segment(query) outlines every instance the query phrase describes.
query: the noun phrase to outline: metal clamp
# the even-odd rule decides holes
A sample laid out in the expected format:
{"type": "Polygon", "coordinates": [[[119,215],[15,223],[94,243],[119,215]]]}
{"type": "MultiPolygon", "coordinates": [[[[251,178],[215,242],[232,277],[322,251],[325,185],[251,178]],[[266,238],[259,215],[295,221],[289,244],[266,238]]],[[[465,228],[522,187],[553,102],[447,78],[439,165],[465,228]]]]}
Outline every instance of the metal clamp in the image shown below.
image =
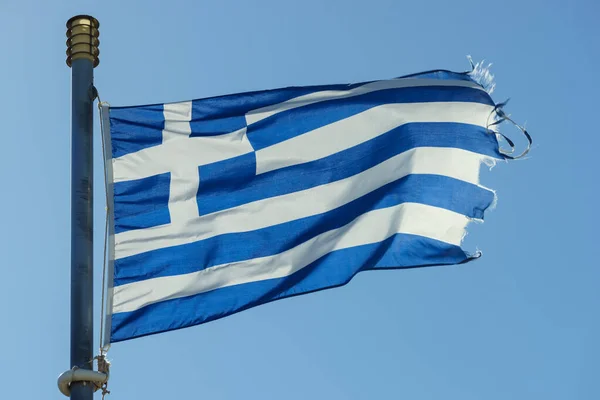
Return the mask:
{"type": "Polygon", "coordinates": [[[102,388],[103,396],[109,392],[107,389],[107,385],[109,378],[109,370],[110,364],[106,359],[104,355],[102,355],[95,357],[98,363],[98,367],[99,371],[96,371],[80,368],[76,366],[60,375],[57,382],[60,392],[69,398],[71,394],[70,385],[74,382],[84,382],[93,384],[95,387],[94,392],[102,388]]]}

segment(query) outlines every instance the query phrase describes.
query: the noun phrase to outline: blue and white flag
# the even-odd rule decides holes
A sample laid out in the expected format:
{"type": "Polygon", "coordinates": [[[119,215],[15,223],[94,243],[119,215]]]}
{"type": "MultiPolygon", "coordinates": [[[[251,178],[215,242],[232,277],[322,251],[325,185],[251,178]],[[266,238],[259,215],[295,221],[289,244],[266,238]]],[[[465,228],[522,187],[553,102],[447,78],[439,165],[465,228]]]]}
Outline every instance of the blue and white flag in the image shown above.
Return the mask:
{"type": "Polygon", "coordinates": [[[475,258],[460,247],[469,220],[481,220],[496,195],[479,183],[480,164],[508,158],[499,148],[497,131],[490,129],[499,116],[499,108],[473,74],[435,71],[394,79],[347,85],[295,87],[174,103],[129,107],[105,107],[104,117],[109,187],[110,263],[108,314],[110,343],[204,323],[278,299],[344,285],[359,271],[459,264],[475,258]]]}

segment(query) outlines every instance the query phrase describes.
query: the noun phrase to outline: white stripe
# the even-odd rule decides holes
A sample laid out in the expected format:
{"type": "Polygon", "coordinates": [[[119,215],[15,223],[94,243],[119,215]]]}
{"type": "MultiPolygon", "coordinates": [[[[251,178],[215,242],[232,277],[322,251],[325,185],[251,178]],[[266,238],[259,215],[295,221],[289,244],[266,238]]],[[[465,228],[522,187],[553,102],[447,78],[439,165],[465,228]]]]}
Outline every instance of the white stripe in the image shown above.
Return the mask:
{"type": "Polygon", "coordinates": [[[493,110],[493,106],[477,103],[451,102],[442,103],[421,103],[387,104],[381,105],[282,142],[260,150],[256,151],[257,174],[263,173],[288,166],[300,164],[320,159],[370,140],[404,124],[415,122],[452,122],[476,125],[486,127],[489,115],[493,110]]]}
{"type": "Polygon", "coordinates": [[[183,224],[187,221],[199,215],[198,207],[196,197],[199,185],[199,177],[198,168],[193,168],[176,170],[171,172],[170,181],[170,188],[168,206],[171,224],[183,224]]]}
{"type": "Polygon", "coordinates": [[[396,206],[372,211],[362,215],[343,227],[323,233],[289,250],[276,255],[220,265],[197,272],[174,276],[162,277],[126,284],[114,288],[114,313],[133,311],[150,304],[171,299],[185,297],[225,287],[288,276],[317,260],[330,252],[362,245],[381,242],[397,233],[413,234],[438,240],[455,245],[460,245],[468,220],[465,216],[445,209],[414,203],[406,203],[396,206]]]}
{"type": "Polygon", "coordinates": [[[192,166],[196,167],[249,153],[254,151],[246,135],[246,127],[236,131],[228,134],[213,136],[191,137],[185,140],[169,140],[164,144],[148,148],[113,159],[114,182],[119,182],[144,178],[168,172],[180,170],[182,168],[186,169],[192,166]]]}
{"type": "Polygon", "coordinates": [[[157,249],[190,243],[226,233],[250,231],[330,211],[364,195],[388,183],[410,174],[430,174],[443,175],[474,184],[479,184],[479,169],[481,162],[490,158],[479,154],[456,148],[435,148],[423,147],[410,150],[393,157],[369,169],[348,178],[297,192],[257,201],[229,209],[191,219],[183,226],[165,225],[145,229],[128,231],[117,234],[115,238],[117,259],[157,249]]]}
{"type": "MultiPolygon", "coordinates": [[[[173,164],[170,179],[170,193],[168,202],[171,224],[181,223],[198,215],[198,209],[196,199],[196,194],[198,190],[199,180],[198,168],[193,165],[173,164]]],[[[171,141],[184,139],[188,142],[191,131],[190,123],[192,116],[192,102],[186,102],[165,104],[163,113],[165,120],[165,126],[163,132],[163,144],[171,141]]]]}
{"type": "Polygon", "coordinates": [[[165,121],[165,125],[162,133],[163,137],[162,143],[179,138],[189,138],[191,131],[190,123],[192,116],[192,101],[186,102],[164,104],[163,109],[163,113],[165,121]]]}
{"type": "Polygon", "coordinates": [[[251,111],[246,115],[246,121],[248,125],[255,123],[281,112],[327,100],[339,99],[356,96],[379,90],[409,87],[432,86],[446,86],[467,87],[481,90],[485,90],[480,86],[471,81],[453,80],[421,79],[415,78],[403,78],[372,82],[349,90],[332,90],[315,92],[288,100],[284,102],[251,111]]]}

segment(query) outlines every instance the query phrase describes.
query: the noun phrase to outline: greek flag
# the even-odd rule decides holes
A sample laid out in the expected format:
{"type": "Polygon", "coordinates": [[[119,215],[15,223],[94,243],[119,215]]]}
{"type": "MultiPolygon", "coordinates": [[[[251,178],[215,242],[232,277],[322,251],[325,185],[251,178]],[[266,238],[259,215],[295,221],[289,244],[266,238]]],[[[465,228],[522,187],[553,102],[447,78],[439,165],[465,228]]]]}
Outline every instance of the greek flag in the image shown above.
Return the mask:
{"type": "Polygon", "coordinates": [[[360,271],[458,264],[477,258],[460,248],[467,224],[474,219],[481,220],[496,196],[479,182],[480,164],[506,158],[491,127],[499,111],[486,89],[471,74],[438,70],[400,78],[347,85],[293,87],[174,103],[127,107],[104,107],[104,136],[107,152],[110,270],[108,296],[109,343],[205,323],[272,301],[346,284],[360,271]]]}

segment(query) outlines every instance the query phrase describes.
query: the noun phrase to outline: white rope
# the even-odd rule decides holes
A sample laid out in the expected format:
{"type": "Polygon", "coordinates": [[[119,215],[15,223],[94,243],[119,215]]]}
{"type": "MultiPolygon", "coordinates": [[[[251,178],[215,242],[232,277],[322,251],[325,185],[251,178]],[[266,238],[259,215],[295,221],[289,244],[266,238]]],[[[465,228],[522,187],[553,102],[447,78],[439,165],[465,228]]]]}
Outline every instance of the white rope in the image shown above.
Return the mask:
{"type": "MultiPolygon", "coordinates": [[[[103,166],[105,189],[105,219],[104,240],[103,263],[101,294],[100,332],[100,354],[101,356],[105,354],[105,348],[103,347],[104,339],[104,330],[105,302],[106,278],[108,266],[107,255],[109,221],[109,211],[108,207],[109,203],[108,192],[108,180],[105,163],[103,166]]],[[[106,161],[106,150],[104,130],[105,128],[103,114],[103,104],[98,94],[98,104],[101,132],[101,144],[104,164],[106,161]]]]}

